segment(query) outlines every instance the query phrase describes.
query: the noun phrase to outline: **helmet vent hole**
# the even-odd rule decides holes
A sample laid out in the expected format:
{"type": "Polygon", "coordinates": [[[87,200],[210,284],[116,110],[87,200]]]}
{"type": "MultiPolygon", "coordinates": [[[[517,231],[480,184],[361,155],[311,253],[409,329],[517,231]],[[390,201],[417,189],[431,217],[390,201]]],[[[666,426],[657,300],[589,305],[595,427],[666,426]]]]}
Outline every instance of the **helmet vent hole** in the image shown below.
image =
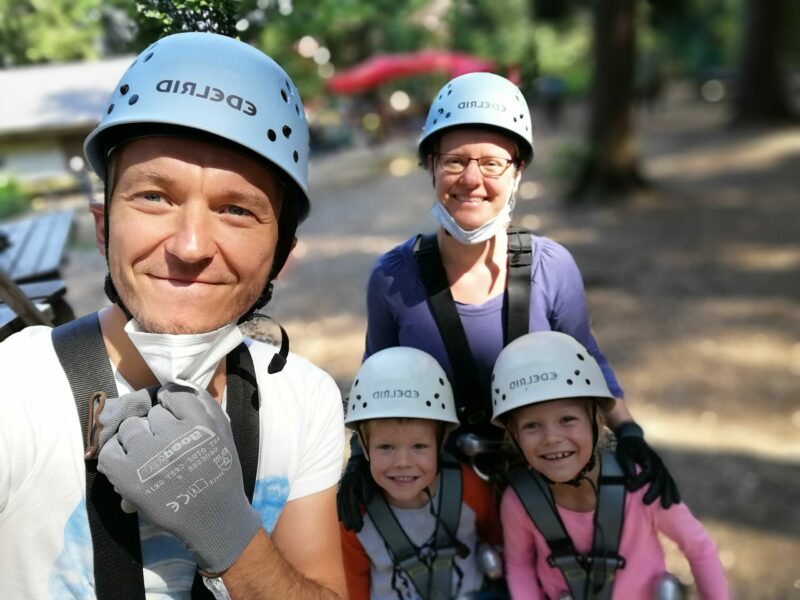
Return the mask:
{"type": "Polygon", "coordinates": [[[517,122],[517,118],[515,117],[513,117],[513,121],[516,123],[517,122]]]}
{"type": "Polygon", "coordinates": [[[426,402],[426,406],[430,407],[431,405],[431,401],[429,400],[427,401],[426,402]]]}
{"type": "Polygon", "coordinates": [[[451,117],[451,113],[449,111],[447,114],[446,112],[445,118],[449,118],[448,119],[451,117]]]}
{"type": "Polygon", "coordinates": [[[444,109],[440,107],[438,110],[438,114],[442,114],[444,111],[444,109]]]}
{"type": "Polygon", "coordinates": [[[436,123],[437,125],[438,119],[434,119],[433,124],[435,125],[436,123]]]}
{"type": "Polygon", "coordinates": [[[110,114],[114,109],[114,105],[113,103],[109,105],[107,110],[107,114],[110,114]]]}
{"type": "Polygon", "coordinates": [[[133,105],[137,103],[139,98],[139,96],[135,94],[134,95],[130,97],[129,102],[128,100],[129,105],[133,105]]]}
{"type": "Polygon", "coordinates": [[[574,373],[576,376],[580,375],[580,371],[576,369],[574,372],[574,373]]]}
{"type": "Polygon", "coordinates": [[[435,393],[434,396],[435,399],[437,399],[441,396],[440,395],[439,393],[435,393]]]}
{"type": "Polygon", "coordinates": [[[292,130],[289,126],[285,125],[284,125],[282,129],[283,136],[287,138],[287,139],[291,137],[292,130]]]}
{"type": "Polygon", "coordinates": [[[504,402],[506,399],[506,395],[504,394],[502,394],[501,398],[504,402]]]}
{"type": "Polygon", "coordinates": [[[568,385],[572,385],[573,383],[572,379],[568,379],[566,380],[568,385]]]}
{"type": "Polygon", "coordinates": [[[443,403],[442,402],[441,407],[444,411],[446,409],[446,405],[443,403]]]}
{"type": "Polygon", "coordinates": [[[288,95],[286,91],[282,89],[281,88],[281,93],[280,91],[281,96],[284,101],[284,102],[288,103],[289,101],[288,95]]]}
{"type": "Polygon", "coordinates": [[[585,360],[583,355],[581,353],[577,353],[576,355],[579,360],[583,361],[585,360]]]}
{"type": "Polygon", "coordinates": [[[361,396],[359,393],[356,397],[357,400],[361,400],[361,396]]]}
{"type": "Polygon", "coordinates": [[[495,393],[499,394],[500,392],[500,390],[496,388],[495,391],[495,393]]]}
{"type": "Polygon", "coordinates": [[[289,92],[291,92],[291,86],[288,80],[285,80],[284,82],[286,87],[289,92]]]}
{"type": "Polygon", "coordinates": [[[126,84],[125,84],[120,88],[120,92],[122,95],[126,95],[127,94],[129,90],[129,86],[126,84]]]}
{"type": "Polygon", "coordinates": [[[351,408],[351,410],[355,410],[356,406],[354,403],[351,408]]]}
{"type": "Polygon", "coordinates": [[[587,385],[591,385],[591,383],[589,379],[585,379],[585,381],[587,385]]]}
{"type": "Polygon", "coordinates": [[[439,381],[440,385],[444,386],[444,382],[442,378],[439,378],[439,381]]]}
{"type": "Polygon", "coordinates": [[[358,385],[359,381],[360,380],[356,379],[353,385],[354,385],[354,387],[358,385]]]}
{"type": "Polygon", "coordinates": [[[152,52],[151,52],[145,57],[143,62],[147,62],[153,57],[154,53],[152,52]]]}
{"type": "Polygon", "coordinates": [[[294,151],[293,154],[293,159],[295,163],[298,163],[299,161],[299,155],[297,151],[294,151]]]}
{"type": "Polygon", "coordinates": [[[452,91],[452,89],[451,89],[449,90],[448,90],[447,94],[448,96],[451,95],[452,91]]]}
{"type": "Polygon", "coordinates": [[[275,131],[271,129],[270,128],[267,132],[267,136],[269,140],[273,142],[275,141],[277,137],[275,131]]]}
{"type": "Polygon", "coordinates": [[[300,115],[300,110],[299,105],[296,104],[295,107],[295,111],[298,116],[300,115]]]}
{"type": "Polygon", "coordinates": [[[442,100],[443,96],[443,94],[441,94],[438,96],[438,100],[442,100]]]}
{"type": "Polygon", "coordinates": [[[363,402],[362,404],[362,408],[366,408],[367,406],[367,402],[363,402]]]}
{"type": "Polygon", "coordinates": [[[495,398],[493,402],[495,406],[497,405],[497,401],[495,398]]]}

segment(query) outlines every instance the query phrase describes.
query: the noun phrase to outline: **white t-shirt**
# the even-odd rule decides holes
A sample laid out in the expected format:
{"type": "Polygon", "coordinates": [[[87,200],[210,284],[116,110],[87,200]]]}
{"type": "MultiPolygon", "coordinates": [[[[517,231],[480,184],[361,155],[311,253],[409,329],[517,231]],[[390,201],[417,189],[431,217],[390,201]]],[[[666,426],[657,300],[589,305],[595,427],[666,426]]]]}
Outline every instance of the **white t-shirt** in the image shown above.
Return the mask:
{"type": "MultiPolygon", "coordinates": [[[[92,545],[85,505],[85,477],[82,434],[77,410],[67,379],[54,352],[49,327],[29,327],[0,344],[0,494],[0,596],[7,598],[44,599],[95,598],[92,545]]],[[[339,481],[343,459],[344,437],[342,406],[339,390],[330,376],[301,357],[290,353],[284,370],[269,376],[266,368],[276,349],[247,339],[256,372],[260,398],[260,453],[253,503],[267,532],[271,532],[286,502],[327,489],[339,481]]],[[[140,531],[147,598],[188,598],[196,565],[182,542],[140,519],[140,531]]],[[[119,375],[116,382],[120,395],[131,389],[119,375]]]]}

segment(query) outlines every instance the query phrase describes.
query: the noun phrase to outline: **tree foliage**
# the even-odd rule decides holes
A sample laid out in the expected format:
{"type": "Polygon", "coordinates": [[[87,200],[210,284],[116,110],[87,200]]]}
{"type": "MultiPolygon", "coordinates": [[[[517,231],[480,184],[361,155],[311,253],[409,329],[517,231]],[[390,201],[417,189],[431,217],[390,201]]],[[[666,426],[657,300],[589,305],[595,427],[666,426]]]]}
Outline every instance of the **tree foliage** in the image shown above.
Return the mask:
{"type": "Polygon", "coordinates": [[[47,62],[58,62],[96,57],[100,51],[99,41],[102,37],[101,14],[101,0],[0,0],[0,66],[20,65],[47,62]]]}

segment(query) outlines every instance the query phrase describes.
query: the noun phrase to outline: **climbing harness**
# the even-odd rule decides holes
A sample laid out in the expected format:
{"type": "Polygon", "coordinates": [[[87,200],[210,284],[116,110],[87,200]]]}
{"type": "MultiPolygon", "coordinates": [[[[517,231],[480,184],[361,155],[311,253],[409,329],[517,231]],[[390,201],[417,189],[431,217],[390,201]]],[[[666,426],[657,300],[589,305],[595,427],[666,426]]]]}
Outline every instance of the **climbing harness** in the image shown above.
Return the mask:
{"type": "MultiPolygon", "coordinates": [[[[125,590],[126,597],[136,600],[145,599],[138,521],[137,515],[125,513],[120,506],[121,499],[105,476],[97,472],[96,451],[86,458],[86,505],[93,547],[95,587],[97,600],[108,600],[120,597],[120,590],[125,590]]],[[[54,348],[69,382],[76,404],[87,449],[91,449],[93,438],[93,424],[97,403],[117,396],[116,384],[104,342],[97,312],[53,329],[52,336],[54,348]]],[[[254,366],[247,346],[243,342],[226,356],[227,392],[226,408],[241,466],[244,486],[248,500],[252,502],[258,462],[259,434],[259,397],[254,366]]],[[[272,359],[268,371],[272,373],[282,370],[288,352],[288,338],[281,327],[282,338],[280,350],[272,359]]],[[[196,572],[191,594],[192,600],[213,598],[211,592],[205,588],[200,575],[196,572]]]]}
{"type": "Polygon", "coordinates": [[[470,551],[454,537],[459,525],[462,502],[462,481],[460,464],[451,456],[445,453],[439,457],[442,465],[436,528],[433,537],[433,553],[430,557],[422,556],[420,550],[408,537],[382,494],[376,493],[366,505],[366,510],[388,549],[395,566],[411,580],[420,597],[426,600],[447,600],[455,597],[452,582],[456,556],[463,556],[470,551]]]}
{"type": "Polygon", "coordinates": [[[626,491],[624,475],[612,451],[604,451],[602,455],[592,548],[589,554],[578,553],[559,516],[550,488],[540,474],[527,467],[516,469],[509,474],[509,481],[532,521],[545,538],[551,553],[547,560],[551,567],[556,567],[562,572],[573,600],[610,600],[612,596],[613,581],[616,570],[625,567],[625,559],[618,553],[623,524],[626,491]]]}

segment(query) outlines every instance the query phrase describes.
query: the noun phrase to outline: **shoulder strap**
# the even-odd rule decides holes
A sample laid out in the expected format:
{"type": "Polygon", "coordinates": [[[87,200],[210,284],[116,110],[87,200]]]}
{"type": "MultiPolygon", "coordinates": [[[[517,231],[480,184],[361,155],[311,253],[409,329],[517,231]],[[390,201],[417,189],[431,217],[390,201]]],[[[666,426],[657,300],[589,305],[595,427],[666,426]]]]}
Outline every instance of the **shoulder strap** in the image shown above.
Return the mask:
{"type": "MultiPolygon", "coordinates": [[[[119,590],[126,590],[127,597],[136,600],[144,600],[145,596],[137,514],[126,514],[120,507],[121,497],[116,493],[106,477],[96,471],[96,460],[86,461],[87,510],[94,551],[94,568],[97,600],[119,598],[119,590]]],[[[95,313],[53,329],[52,335],[54,348],[67,377],[77,406],[84,439],[89,439],[91,411],[95,393],[102,390],[108,397],[117,397],[116,385],[101,332],[98,317],[95,313]]],[[[259,399],[256,376],[252,359],[246,344],[242,343],[227,355],[227,410],[242,470],[244,487],[248,500],[252,503],[258,463],[259,433],[259,399]]],[[[195,600],[214,598],[211,592],[205,587],[199,574],[195,573],[191,596],[195,600]]]]}
{"type": "Polygon", "coordinates": [[[442,478],[439,499],[439,516],[447,521],[437,523],[435,535],[436,556],[431,566],[425,563],[419,555],[418,549],[408,537],[381,493],[375,493],[366,504],[366,509],[379,534],[388,547],[397,566],[410,578],[420,597],[426,600],[449,600],[452,596],[452,570],[457,552],[454,539],[460,517],[462,484],[460,467],[455,460],[449,457],[442,457],[442,478]]]}
{"type": "MultiPolygon", "coordinates": [[[[87,460],[85,464],[86,478],[86,507],[93,546],[95,587],[98,600],[117,598],[121,590],[126,590],[127,598],[144,600],[145,596],[137,515],[125,513],[120,507],[121,498],[114,490],[107,478],[96,470],[97,460],[87,460]]],[[[89,419],[93,412],[93,397],[98,390],[113,398],[117,396],[116,385],[104,343],[97,314],[94,313],[53,329],[52,340],[56,353],[69,382],[77,407],[84,440],[90,431],[89,419]]]]}
{"type": "Polygon", "coordinates": [[[581,557],[577,551],[559,516],[548,485],[538,473],[526,467],[520,467],[509,472],[509,482],[522,503],[530,518],[546,540],[551,553],[547,560],[551,567],[560,569],[570,590],[571,597],[577,599],[585,598],[587,572],[581,557]]]}
{"type": "Polygon", "coordinates": [[[488,419],[486,406],[477,375],[477,368],[452,296],[446,274],[442,262],[435,234],[420,234],[414,246],[414,254],[427,292],[432,313],[442,338],[453,372],[453,383],[460,421],[464,424],[474,424],[488,419]]]}
{"type": "Polygon", "coordinates": [[[438,515],[435,537],[436,554],[432,564],[431,583],[431,592],[429,596],[431,600],[445,600],[453,597],[452,584],[454,563],[459,550],[457,536],[462,504],[463,487],[460,465],[455,458],[446,453],[442,453],[441,486],[439,497],[438,515]]]}
{"type": "Polygon", "coordinates": [[[594,597],[599,600],[610,600],[612,596],[614,575],[617,569],[624,568],[626,560],[618,553],[624,519],[624,510],[626,493],[625,478],[613,452],[606,450],[602,452],[601,472],[598,485],[599,495],[595,515],[595,527],[592,551],[590,559],[590,575],[594,597]]]}
{"type": "Polygon", "coordinates": [[[517,228],[508,228],[508,254],[507,299],[508,303],[507,318],[504,345],[508,345],[512,341],[529,332],[531,288],[532,256],[531,234],[529,230],[517,228]]]}

